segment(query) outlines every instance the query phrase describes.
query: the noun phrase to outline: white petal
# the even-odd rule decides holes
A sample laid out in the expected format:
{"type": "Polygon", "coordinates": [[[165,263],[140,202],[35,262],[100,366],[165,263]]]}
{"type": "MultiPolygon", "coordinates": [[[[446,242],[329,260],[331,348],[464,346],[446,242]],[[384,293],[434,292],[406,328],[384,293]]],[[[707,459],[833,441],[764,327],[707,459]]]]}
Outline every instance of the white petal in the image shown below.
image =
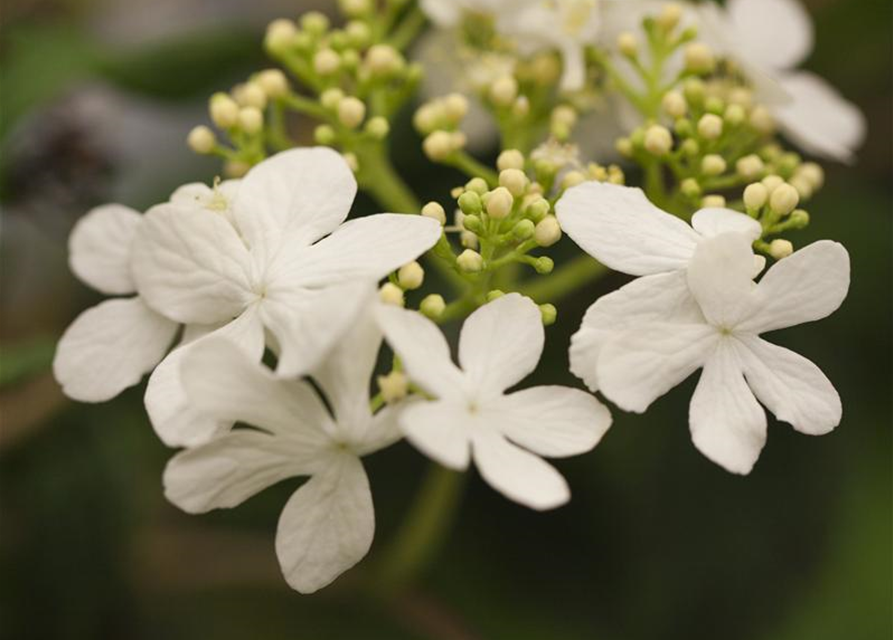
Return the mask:
{"type": "Polygon", "coordinates": [[[481,397],[498,394],[524,379],[536,368],[543,350],[545,337],[540,310],[532,300],[515,293],[501,297],[481,307],[469,316],[462,327],[459,344],[459,362],[468,379],[469,388],[474,390],[481,397]]]}
{"type": "Polygon", "coordinates": [[[706,457],[733,473],[748,474],[755,464],[766,441],[766,415],[747,385],[733,344],[727,338],[718,347],[706,363],[690,405],[690,428],[694,444],[706,457]]]}
{"type": "Polygon", "coordinates": [[[740,55],[744,58],[773,69],[788,69],[798,66],[812,51],[814,40],[813,26],[809,14],[798,0],[730,0],[726,6],[735,31],[736,36],[745,48],[740,55]]]}
{"type": "Polygon", "coordinates": [[[258,264],[265,264],[272,260],[281,247],[286,251],[291,248],[308,245],[334,230],[348,217],[357,189],[356,181],[351,170],[342,156],[328,147],[293,149],[276,154],[252,168],[242,180],[233,205],[233,214],[258,264]]]}
{"type": "Polygon", "coordinates": [[[678,270],[672,272],[641,277],[620,288],[600,298],[589,308],[577,333],[572,337],[569,355],[571,372],[584,381],[593,392],[598,391],[597,363],[602,346],[612,337],[620,334],[637,325],[664,320],[668,322],[691,323],[703,322],[703,316],[688,287],[686,271],[678,270]]]}
{"type": "MultiPolygon", "coordinates": [[[[197,409],[187,397],[181,374],[182,359],[190,352],[191,348],[206,339],[225,339],[237,345],[255,361],[260,361],[264,350],[264,332],[256,312],[249,310],[237,319],[190,342],[184,338],[184,343],[168,355],[155,370],[149,380],[144,400],[146,409],[154,429],[161,440],[170,447],[195,446],[202,444],[218,433],[232,426],[232,421],[222,420],[197,409]]],[[[189,333],[196,333],[196,328],[192,327],[189,333]]]]}
{"type": "Polygon", "coordinates": [[[846,249],[838,243],[830,241],[819,241],[800,250],[773,265],[763,277],[754,292],[750,316],[737,327],[742,332],[762,333],[818,320],[828,316],[840,307],[848,292],[850,281],[850,261],[846,249]]]}
{"type": "Polygon", "coordinates": [[[583,88],[586,80],[586,66],[583,46],[575,42],[567,42],[566,46],[561,48],[563,69],[560,84],[560,90],[569,92],[577,91],[583,88]]]}
{"type": "Polygon", "coordinates": [[[317,289],[306,289],[299,287],[287,287],[279,283],[269,289],[261,308],[263,323],[277,339],[280,351],[277,371],[281,376],[290,377],[307,374],[317,367],[333,346],[347,331],[360,309],[368,301],[369,282],[358,281],[317,289]]]}
{"type": "Polygon", "coordinates": [[[470,434],[474,429],[474,417],[470,414],[467,406],[457,402],[439,400],[428,402],[417,402],[405,407],[398,418],[399,423],[407,439],[424,454],[446,467],[457,470],[467,469],[470,457],[470,434]]]}
{"type": "Polygon", "coordinates": [[[451,361],[450,348],[443,334],[435,324],[417,312],[381,305],[376,312],[376,316],[390,346],[400,358],[411,381],[429,393],[439,397],[457,399],[464,396],[465,379],[463,374],[451,361]]]}
{"type": "Polygon", "coordinates": [[[861,145],[866,137],[867,127],[865,116],[857,106],[843,98],[832,86],[814,74],[806,72],[784,74],[780,79],[781,85],[792,97],[791,101],[776,108],[774,114],[784,133],[792,142],[810,154],[843,162],[853,162],[855,152],[861,145]]]}
{"type": "Polygon", "coordinates": [[[143,376],[154,368],[163,357],[173,340],[179,325],[152,311],[139,297],[123,300],[110,300],[85,311],[68,327],[58,344],[53,364],[54,375],[70,398],[84,402],[101,402],[111,399],[127,388],[139,383],[143,376]]]}
{"type": "Polygon", "coordinates": [[[355,453],[360,456],[365,456],[391,446],[403,438],[403,434],[399,422],[402,411],[413,404],[414,400],[407,400],[397,405],[386,406],[376,413],[365,432],[361,444],[355,448],[355,453]]]}
{"type": "Polygon", "coordinates": [[[232,211],[235,196],[242,180],[228,180],[211,187],[203,183],[192,183],[181,186],[171,195],[169,202],[179,206],[191,208],[202,211],[209,211],[222,216],[232,224],[236,224],[232,211]]]}
{"type": "Polygon", "coordinates": [[[359,279],[374,283],[401,266],[414,260],[436,244],[442,233],[439,223],[427,217],[399,214],[378,214],[350,221],[341,226],[330,236],[301,252],[283,252],[274,267],[275,278],[299,282],[304,286],[315,287],[339,284],[359,279]]]}
{"type": "Polygon", "coordinates": [[[684,268],[693,254],[699,235],[680,219],[659,209],[650,202],[641,189],[596,182],[587,182],[568,190],[556,205],[558,218],[562,229],[585,251],[610,268],[633,275],[645,275],[684,268]]]}
{"type": "Polygon", "coordinates": [[[754,256],[751,241],[741,234],[727,233],[704,240],[699,244],[688,270],[688,285],[708,321],[718,327],[729,329],[736,326],[751,310],[753,289],[754,256]]]}
{"type": "Polygon", "coordinates": [[[69,265],[78,278],[98,291],[110,295],[132,294],[136,289],[131,273],[131,247],[143,217],[140,213],[122,205],[110,204],[94,208],[77,222],[69,238],[69,265]]]}
{"type": "Polygon", "coordinates": [[[251,266],[247,250],[232,225],[224,218],[211,211],[197,210],[176,205],[164,204],[153,208],[146,215],[134,245],[133,270],[138,289],[149,305],[183,324],[209,324],[234,318],[259,296],[252,292],[251,266]]]}
{"type": "Polygon", "coordinates": [[[483,429],[473,433],[473,454],[475,463],[482,477],[495,489],[511,500],[536,510],[545,510],[557,507],[567,502],[570,498],[570,490],[565,480],[556,469],[536,455],[529,453],[510,443],[502,436],[495,431],[483,429]]]}
{"type": "Polygon", "coordinates": [[[755,337],[741,338],[743,346],[739,352],[747,381],[759,400],[780,420],[790,423],[797,431],[810,435],[824,435],[839,425],[842,415],[841,401],[833,385],[815,364],[798,354],[755,337]]]}
{"type": "Polygon", "coordinates": [[[700,234],[707,237],[712,237],[729,232],[740,233],[752,242],[758,240],[762,235],[762,226],[759,222],[747,215],[733,210],[717,208],[701,209],[692,216],[692,226],[700,234]]]}
{"type": "Polygon", "coordinates": [[[318,466],[318,451],[304,449],[299,442],[253,430],[242,429],[220,436],[201,446],[181,452],[172,458],[165,470],[163,480],[167,499],[181,509],[191,514],[204,513],[214,509],[235,507],[261,491],[287,478],[312,473],[318,466]]]}
{"type": "Polygon", "coordinates": [[[461,17],[461,9],[457,3],[441,0],[420,0],[420,7],[429,19],[438,27],[445,28],[456,26],[461,17]]]}
{"type": "Polygon", "coordinates": [[[291,587],[302,593],[312,593],[328,585],[342,573],[358,563],[367,553],[373,540],[375,524],[373,503],[367,477],[359,458],[346,454],[337,457],[327,469],[315,475],[291,497],[280,516],[276,538],[276,551],[285,579],[291,587]]]}
{"type": "Polygon", "coordinates": [[[601,390],[606,397],[626,411],[643,413],[652,402],[686,379],[704,363],[716,345],[720,334],[712,327],[702,324],[653,323],[641,326],[612,339],[603,347],[598,362],[598,378],[601,390]]]}
{"type": "Polygon", "coordinates": [[[537,454],[550,457],[564,457],[585,453],[596,446],[611,425],[612,419],[609,410],[593,396],[581,390],[558,386],[540,386],[527,389],[505,396],[488,408],[495,411],[498,422],[494,424],[501,433],[517,444],[537,454]]]}

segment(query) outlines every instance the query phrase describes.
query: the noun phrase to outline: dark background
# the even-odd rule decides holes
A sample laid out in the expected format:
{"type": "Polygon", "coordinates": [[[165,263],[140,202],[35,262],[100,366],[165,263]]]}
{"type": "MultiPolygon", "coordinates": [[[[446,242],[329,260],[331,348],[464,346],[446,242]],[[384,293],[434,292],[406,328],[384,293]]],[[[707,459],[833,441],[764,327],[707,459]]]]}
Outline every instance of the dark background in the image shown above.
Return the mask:
{"type": "MultiPolygon", "coordinates": [[[[639,640],[883,640],[891,637],[891,100],[891,4],[884,0],[814,0],[808,3],[817,23],[817,50],[807,63],[862,106],[870,121],[870,136],[855,167],[828,165],[828,186],[810,206],[813,224],[793,239],[799,247],[819,237],[843,241],[853,257],[853,285],[844,308],[828,320],[773,335],[773,340],[811,358],[828,374],[845,402],[844,423],[831,435],[813,439],[773,422],[767,447],[750,478],[730,476],[697,453],[687,431],[687,407],[693,380],[669,394],[642,417],[615,412],[615,424],[595,453],[558,463],[575,492],[571,505],[544,515],[513,505],[470,476],[463,509],[438,560],[411,593],[391,605],[364,602],[337,587],[307,598],[290,591],[278,573],[273,546],[276,519],[295,482],[280,485],[231,512],[190,518],[164,502],[159,478],[170,453],[155,437],[141,407],[142,386],[98,407],[64,400],[47,369],[55,340],[78,311],[98,301],[66,268],[65,242],[73,222],[92,206],[113,199],[140,208],[164,199],[179,183],[212,179],[217,164],[193,156],[181,142],[192,125],[204,121],[204,99],[265,64],[259,47],[264,24],[277,16],[295,16],[311,3],[282,1],[35,1],[5,2],[0,46],[2,117],[0,121],[0,202],[3,210],[0,316],[2,430],[0,434],[0,637],[38,639],[189,639],[468,638],[639,640]]],[[[403,443],[367,460],[376,502],[378,528],[371,563],[407,509],[427,463],[403,443]]],[[[591,300],[623,281],[615,275],[562,304],[537,381],[569,384],[565,345],[591,300]]],[[[394,154],[423,196],[445,199],[451,181],[418,157],[417,142],[404,133],[394,154]]]]}

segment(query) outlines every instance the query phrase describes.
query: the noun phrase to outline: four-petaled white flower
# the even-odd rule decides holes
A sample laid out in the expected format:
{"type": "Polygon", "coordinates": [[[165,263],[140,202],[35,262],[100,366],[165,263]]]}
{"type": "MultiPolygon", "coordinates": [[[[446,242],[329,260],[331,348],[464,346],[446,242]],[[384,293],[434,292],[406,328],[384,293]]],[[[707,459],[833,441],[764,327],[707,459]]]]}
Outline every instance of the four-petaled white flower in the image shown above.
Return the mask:
{"type": "Polygon", "coordinates": [[[849,257],[842,245],[828,241],[814,243],[772,266],[757,284],[753,284],[751,242],[741,234],[725,233],[698,245],[687,272],[688,284],[701,312],[700,318],[658,318],[638,325],[606,342],[598,360],[598,379],[604,395],[627,411],[644,412],[651,403],[699,369],[704,368],[690,406],[690,426],[693,443],[706,457],[734,473],[749,474],[766,442],[766,416],[758,400],[780,419],[789,423],[799,432],[811,435],[827,434],[839,424],[842,412],[840,400],[832,384],[816,365],[796,353],[762,340],[759,334],[824,318],[839,308],[849,288],[849,257]]]}
{"type": "Polygon", "coordinates": [[[448,468],[466,470],[472,457],[484,480],[509,498],[534,509],[549,509],[567,502],[570,493],[564,477],[538,456],[562,457],[585,453],[596,445],[611,424],[610,412],[596,399],[583,391],[559,386],[539,386],[507,394],[505,390],[517,384],[535,369],[545,344],[540,310],[530,299],[512,293],[481,307],[464,322],[459,343],[459,369],[451,360],[449,345],[436,325],[418,313],[395,308],[380,308],[377,314],[388,341],[405,366],[411,380],[436,399],[427,402],[419,401],[407,406],[398,419],[406,438],[424,453],[448,468]]]}
{"type": "Polygon", "coordinates": [[[371,546],[375,525],[373,503],[368,481],[360,458],[390,445],[400,438],[396,408],[386,407],[373,416],[370,409],[369,386],[381,342],[381,333],[370,314],[359,320],[312,375],[332,409],[332,414],[308,382],[281,379],[223,337],[206,340],[189,350],[182,362],[183,376],[189,401],[196,410],[224,423],[241,422],[251,426],[220,433],[203,445],[180,452],[170,461],[164,475],[165,494],[171,502],[189,513],[203,513],[213,509],[234,507],[263,490],[289,477],[311,476],[289,499],[280,517],[276,538],[276,552],[287,583],[304,594],[323,588],[363,558],[371,546]]]}
{"type": "Polygon", "coordinates": [[[813,73],[795,70],[811,52],[814,39],[813,27],[809,15],[797,0],[729,0],[724,10],[713,2],[701,3],[704,35],[722,53],[734,59],[755,84],[758,99],[770,107],[784,134],[808,153],[848,163],[866,135],[865,117],[856,106],[846,100],[824,80],[813,73]]]}
{"type": "Polygon", "coordinates": [[[441,235],[440,225],[430,218],[397,214],[379,214],[344,223],[356,193],[356,181],[344,158],[329,148],[287,150],[260,163],[244,177],[232,201],[231,218],[170,203],[149,210],[134,242],[133,272],[137,287],[146,303],[169,318],[196,328],[189,338],[202,337],[171,353],[151,376],[145,404],[157,433],[167,444],[175,446],[200,444],[224,425],[197,416],[184,397],[179,362],[193,345],[220,335],[240,346],[252,359],[259,361],[267,343],[278,355],[278,373],[288,376],[302,374],[316,366],[355,317],[368,287],[403,264],[412,261],[434,245],[441,235]]]}
{"type": "MultiPolygon", "coordinates": [[[[567,191],[557,204],[557,216],[564,232],[589,254],[613,270],[641,277],[619,289],[598,299],[587,311],[580,330],[573,337],[570,352],[571,371],[585,382],[593,392],[599,389],[597,365],[601,349],[611,337],[634,326],[657,319],[677,318],[681,321],[699,318],[700,312],[687,284],[686,270],[699,244],[705,240],[726,232],[737,232],[751,244],[762,235],[761,225],[747,215],[727,209],[703,209],[693,215],[692,226],[653,205],[640,189],[597,182],[586,182],[567,191]]],[[[765,258],[751,255],[752,276],[756,276],[765,265],[765,258]]]]}

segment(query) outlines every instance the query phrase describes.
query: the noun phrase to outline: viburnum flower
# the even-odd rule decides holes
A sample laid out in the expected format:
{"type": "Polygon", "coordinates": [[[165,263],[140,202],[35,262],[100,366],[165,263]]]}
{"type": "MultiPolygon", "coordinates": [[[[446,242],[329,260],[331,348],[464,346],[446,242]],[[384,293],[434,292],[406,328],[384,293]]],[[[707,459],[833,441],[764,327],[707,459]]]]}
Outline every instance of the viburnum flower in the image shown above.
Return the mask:
{"type": "MultiPolygon", "coordinates": [[[[699,244],[705,240],[727,232],[737,233],[751,243],[762,235],[761,224],[743,213],[726,209],[702,209],[694,214],[691,226],[675,216],[660,209],[650,202],[641,189],[598,182],[587,182],[567,190],[556,206],[557,216],[563,231],[586,252],[611,269],[635,276],[642,276],[621,288],[600,298],[588,309],[579,331],[573,336],[570,351],[570,368],[593,392],[599,389],[597,364],[603,344],[618,332],[655,319],[673,317],[683,320],[699,318],[700,312],[687,284],[686,270],[699,244]]],[[[765,258],[751,254],[752,276],[756,276],[765,267],[765,258]]]]}
{"type": "Polygon", "coordinates": [[[165,496],[189,514],[234,507],[263,490],[289,477],[311,476],[288,500],[279,519],[275,548],[285,579],[296,591],[309,594],[325,586],[362,559],[371,547],[375,525],[373,502],[368,480],[360,458],[390,445],[401,438],[396,421],[398,409],[387,406],[374,415],[370,410],[369,387],[382,336],[370,314],[361,317],[312,375],[332,409],[331,413],[310,383],[278,377],[226,338],[206,339],[195,345],[182,360],[183,377],[189,402],[198,411],[222,423],[242,422],[253,428],[238,428],[217,434],[204,444],[178,453],[169,463],[164,474],[165,496]]]}
{"type": "Polygon", "coordinates": [[[559,386],[543,386],[505,393],[534,370],[544,347],[544,333],[540,309],[528,298],[513,293],[482,306],[467,319],[462,329],[459,345],[460,368],[452,363],[449,346],[437,326],[417,312],[385,307],[378,309],[378,317],[388,342],[405,366],[411,381],[433,396],[433,400],[411,402],[397,419],[407,439],[428,456],[448,468],[466,470],[472,458],[485,481],[509,498],[537,510],[554,508],[568,501],[570,493],[565,478],[538,456],[561,457],[581,454],[594,448],[611,424],[610,412],[599,401],[583,391],[559,386]]]}
{"type": "Polygon", "coordinates": [[[797,0],[729,0],[724,10],[715,3],[702,3],[702,22],[705,29],[704,34],[720,52],[734,59],[755,84],[759,99],[769,107],[785,135],[808,153],[840,161],[851,162],[866,133],[865,117],[857,107],[843,98],[832,86],[814,73],[796,70],[812,50],[814,39],[813,27],[809,15],[797,0]]]}
{"type": "MultiPolygon", "coordinates": [[[[344,223],[357,190],[356,180],[344,159],[333,150],[321,147],[287,150],[260,163],[245,175],[232,202],[232,220],[172,203],[150,209],[134,244],[134,277],[140,293],[150,306],[179,323],[197,326],[202,340],[221,335],[237,344],[254,359],[260,361],[267,339],[278,356],[278,372],[289,377],[312,369],[351,323],[363,300],[365,290],[388,273],[418,257],[437,242],[442,232],[438,222],[418,215],[380,214],[344,223]]],[[[153,373],[146,396],[146,406],[158,435],[169,445],[193,445],[210,437],[220,426],[194,416],[184,398],[178,362],[192,345],[174,351],[153,373]]]]}
{"type": "Polygon", "coordinates": [[[760,334],[824,318],[834,312],[845,299],[849,286],[849,257],[842,245],[829,241],[816,242],[773,265],[756,286],[753,282],[751,243],[741,234],[726,233],[699,244],[687,271],[687,281],[702,315],[698,318],[659,317],[615,336],[604,345],[598,360],[598,377],[603,394],[626,411],[644,412],[652,402],[702,367],[703,371],[691,402],[689,418],[693,443],[706,457],[735,474],[750,473],[766,441],[766,415],[759,402],[802,434],[826,435],[839,424],[843,410],[836,389],[815,364],[793,352],[761,339],[760,334]]]}

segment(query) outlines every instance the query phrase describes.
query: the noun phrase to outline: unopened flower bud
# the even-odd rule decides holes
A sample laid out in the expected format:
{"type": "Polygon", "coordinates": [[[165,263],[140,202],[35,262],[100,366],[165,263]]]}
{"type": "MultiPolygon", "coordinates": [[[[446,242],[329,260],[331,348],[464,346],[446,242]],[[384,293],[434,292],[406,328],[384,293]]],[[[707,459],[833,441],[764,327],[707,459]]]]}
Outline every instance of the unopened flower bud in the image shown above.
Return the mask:
{"type": "Polygon", "coordinates": [[[334,144],[337,138],[337,135],[334,129],[330,125],[325,124],[319,125],[314,129],[314,139],[317,144],[325,146],[330,146],[334,144]]]}
{"type": "Polygon", "coordinates": [[[287,94],[289,90],[289,83],[284,73],[278,69],[268,69],[260,72],[257,76],[257,82],[267,96],[273,98],[278,98],[287,94]]]}
{"type": "Polygon", "coordinates": [[[656,156],[662,156],[667,154],[671,150],[673,142],[671,133],[664,127],[660,125],[653,125],[645,132],[644,147],[648,152],[656,156]]]}
{"type": "Polygon", "coordinates": [[[747,186],[744,191],[743,199],[747,210],[752,211],[756,211],[762,209],[768,201],[769,197],[769,192],[765,185],[761,183],[754,183],[747,186]]]}
{"type": "Polygon", "coordinates": [[[701,117],[698,123],[697,129],[700,136],[707,140],[716,140],[722,135],[723,129],[723,120],[717,115],[708,113],[701,117]]]}
{"type": "Polygon", "coordinates": [[[547,256],[541,256],[536,259],[533,265],[536,272],[541,275],[546,275],[550,273],[554,270],[554,261],[547,256]]]}
{"type": "Polygon", "coordinates": [[[486,295],[486,301],[489,303],[501,298],[506,295],[504,291],[497,289],[489,291],[486,295]]]}
{"type": "Polygon", "coordinates": [[[247,174],[251,167],[248,163],[236,160],[226,161],[224,165],[224,175],[228,178],[240,178],[247,174]]]}
{"type": "Polygon", "coordinates": [[[534,239],[539,246],[544,247],[548,247],[557,243],[562,238],[562,231],[558,221],[555,216],[548,215],[535,225],[534,239]]]}
{"type": "Polygon", "coordinates": [[[424,281],[424,270],[418,262],[414,261],[401,267],[398,271],[397,277],[398,283],[404,290],[414,290],[420,288],[424,281]]]}
{"type": "Polygon", "coordinates": [[[337,72],[341,65],[341,59],[337,52],[331,49],[322,49],[314,55],[313,62],[314,70],[321,76],[328,76],[337,72]]]}
{"type": "Polygon", "coordinates": [[[769,206],[774,213],[781,215],[786,215],[792,212],[796,208],[800,201],[800,197],[796,189],[789,184],[785,183],[775,188],[772,192],[770,197],[769,206]]]}
{"type": "Polygon", "coordinates": [[[475,273],[480,272],[483,268],[483,257],[478,253],[470,249],[467,249],[457,257],[457,265],[459,269],[467,273],[475,273]]]}
{"type": "Polygon", "coordinates": [[[477,214],[472,214],[466,215],[462,218],[461,226],[466,230],[475,234],[480,233],[483,229],[482,219],[477,214]]]}
{"type": "Polygon", "coordinates": [[[794,251],[793,245],[790,241],[783,239],[774,239],[769,246],[769,252],[772,258],[776,260],[781,260],[790,256],[794,251]]]}
{"type": "Polygon", "coordinates": [[[377,376],[377,382],[382,399],[388,404],[393,404],[402,400],[407,396],[409,388],[409,383],[404,373],[400,371],[392,371],[386,376],[377,376]]]}
{"type": "Polygon", "coordinates": [[[483,207],[480,195],[474,191],[466,191],[458,198],[458,203],[462,212],[468,215],[478,215],[482,212],[483,207]]]}
{"type": "Polygon", "coordinates": [[[579,171],[570,171],[563,177],[561,184],[562,188],[569,189],[585,182],[587,179],[586,175],[579,171]]]}
{"type": "Polygon", "coordinates": [[[535,230],[535,226],[534,222],[528,219],[525,219],[518,222],[513,229],[512,232],[515,237],[520,240],[525,240],[531,238],[534,234],[535,230]]]}
{"type": "Polygon", "coordinates": [[[812,186],[814,191],[820,189],[824,183],[824,172],[821,166],[813,162],[809,162],[801,165],[797,170],[797,175],[808,181],[812,186]]]}
{"type": "Polygon", "coordinates": [[[525,173],[519,169],[507,169],[500,172],[499,177],[499,184],[507,189],[514,196],[519,197],[524,194],[530,181],[525,173]]]}
{"type": "Polygon", "coordinates": [[[784,184],[784,180],[780,176],[773,174],[763,177],[762,183],[767,189],[770,195],[778,186],[784,184]]]}
{"type": "Polygon", "coordinates": [[[342,153],[342,157],[352,172],[356,174],[359,170],[360,166],[358,157],[354,153],[350,152],[345,152],[347,153],[342,153]]]}
{"type": "Polygon", "coordinates": [[[512,105],[518,94],[518,84],[516,79],[511,76],[502,76],[494,82],[490,88],[489,94],[492,102],[498,106],[505,107],[512,105]]]}
{"type": "Polygon", "coordinates": [[[707,154],[702,160],[701,165],[701,169],[704,174],[708,176],[718,176],[724,173],[728,165],[722,156],[715,154],[707,154]]]}
{"type": "Polygon", "coordinates": [[[512,169],[523,170],[525,162],[524,156],[520,151],[513,149],[502,151],[497,160],[497,168],[501,171],[512,169]]]}
{"type": "Polygon", "coordinates": [[[443,106],[444,114],[452,123],[457,123],[464,119],[468,112],[469,108],[469,104],[468,100],[464,95],[457,93],[451,93],[443,99],[443,106]]]}
{"type": "Polygon", "coordinates": [[[697,180],[690,178],[686,178],[680,185],[680,190],[686,197],[694,199],[700,197],[702,193],[702,189],[697,180]]]}
{"type": "Polygon", "coordinates": [[[264,121],[262,113],[259,108],[253,107],[246,107],[240,110],[238,118],[238,126],[246,133],[253,135],[259,133],[263,128],[264,121]]]}
{"type": "Polygon", "coordinates": [[[676,28],[682,16],[683,11],[681,5],[674,3],[669,3],[664,5],[661,12],[658,16],[656,21],[661,28],[667,32],[669,32],[676,28]]]}
{"type": "Polygon", "coordinates": [[[544,304],[539,306],[541,313],[542,321],[544,326],[551,326],[557,321],[557,310],[555,306],[551,304],[544,304]]]}
{"type": "Polygon", "coordinates": [[[736,163],[736,171],[738,175],[749,180],[756,179],[764,169],[764,164],[761,158],[754,154],[753,154],[740,158],[736,163]]]}
{"type": "Polygon", "coordinates": [[[441,130],[436,130],[426,137],[423,143],[423,150],[428,158],[436,162],[446,160],[454,151],[452,138],[449,132],[441,130]]]}
{"type": "Polygon", "coordinates": [[[813,196],[813,188],[811,183],[801,176],[796,175],[788,182],[798,193],[801,200],[807,200],[813,196]]]}
{"type": "Polygon", "coordinates": [[[339,122],[346,127],[351,128],[355,128],[361,124],[365,118],[366,112],[366,105],[356,97],[350,96],[341,100],[338,104],[337,110],[339,122]]]}
{"type": "Polygon", "coordinates": [[[486,201],[486,209],[489,216],[495,219],[502,219],[508,216],[511,212],[514,205],[514,198],[511,192],[505,187],[501,186],[492,191],[486,201]]]}
{"type": "Polygon", "coordinates": [[[298,31],[295,23],[290,20],[284,19],[276,19],[268,25],[264,42],[266,49],[272,53],[281,53],[287,50],[291,46],[298,31]]]}
{"type": "Polygon", "coordinates": [[[703,81],[697,78],[691,78],[686,80],[683,86],[683,92],[685,97],[689,104],[698,105],[702,103],[705,97],[706,89],[703,81]]]}
{"type": "Polygon", "coordinates": [[[790,215],[788,219],[788,224],[790,224],[791,228],[800,229],[805,228],[810,223],[810,217],[808,212],[802,209],[795,209],[790,215]]]}
{"type": "Polygon", "coordinates": [[[725,208],[727,203],[726,204],[726,199],[721,195],[714,194],[703,197],[701,204],[702,208],[725,208]]]}
{"type": "Polygon", "coordinates": [[[361,17],[369,14],[373,8],[373,4],[371,0],[339,0],[339,6],[341,10],[347,17],[354,18],[361,17]]]}
{"type": "Polygon", "coordinates": [[[633,153],[633,146],[632,141],[628,138],[622,137],[617,140],[615,144],[615,150],[622,156],[626,158],[632,157],[633,153]]]}
{"type": "Polygon", "coordinates": [[[535,223],[541,222],[548,214],[551,207],[549,202],[543,198],[539,198],[533,202],[527,207],[526,212],[527,216],[535,223]]]}
{"type": "Polygon", "coordinates": [[[638,42],[636,36],[632,33],[627,31],[620,34],[617,39],[617,47],[621,54],[629,58],[635,58],[638,54],[638,42]]]}
{"type": "Polygon", "coordinates": [[[745,109],[741,106],[737,104],[730,104],[726,109],[723,118],[731,126],[736,127],[742,124],[745,120],[747,115],[745,109]]]}
{"type": "Polygon", "coordinates": [[[477,250],[479,246],[479,241],[478,237],[475,233],[467,231],[460,232],[460,244],[464,247],[468,249],[477,250]]]}
{"type": "Polygon", "coordinates": [[[301,27],[310,34],[317,36],[322,35],[329,29],[330,21],[326,15],[318,11],[311,11],[304,14],[301,19],[301,27]]]}
{"type": "Polygon", "coordinates": [[[366,124],[365,131],[373,138],[377,140],[384,140],[388,135],[390,131],[390,126],[386,118],[379,116],[377,116],[370,119],[366,124]]]}
{"type": "Polygon", "coordinates": [[[677,91],[669,91],[664,96],[662,100],[662,108],[669,116],[675,119],[681,118],[687,113],[687,104],[682,94],[677,91]]]}
{"type": "Polygon", "coordinates": [[[261,110],[265,108],[267,104],[267,95],[261,86],[258,82],[253,81],[244,84],[240,86],[236,95],[237,102],[244,107],[254,107],[261,110]]]}
{"type": "Polygon", "coordinates": [[[238,104],[228,94],[221,92],[217,92],[211,98],[209,104],[209,113],[211,118],[215,125],[222,129],[228,129],[236,125],[238,120],[239,108],[238,104]]]}
{"type": "Polygon", "coordinates": [[[395,306],[404,306],[405,302],[403,289],[391,282],[386,282],[379,290],[379,298],[382,303],[395,306]]]}
{"type": "Polygon", "coordinates": [[[768,109],[762,106],[758,106],[751,111],[750,120],[750,124],[759,133],[766,135],[773,133],[775,129],[775,121],[768,109]]]}
{"type": "Polygon", "coordinates": [[[421,215],[438,221],[442,225],[446,225],[446,213],[443,207],[439,203],[431,201],[422,207],[421,215]]]}
{"type": "Polygon", "coordinates": [[[320,104],[326,109],[332,111],[336,111],[340,102],[344,99],[345,95],[343,91],[339,88],[331,88],[322,92],[320,96],[320,104]]]}
{"type": "Polygon", "coordinates": [[[578,118],[576,110],[572,107],[568,105],[559,105],[552,111],[551,118],[553,125],[556,124],[561,125],[569,129],[573,128],[577,122],[578,118]]]}
{"type": "Polygon", "coordinates": [[[360,48],[364,48],[369,42],[371,38],[371,31],[369,27],[365,22],[358,20],[351,20],[345,27],[345,32],[351,46],[360,48]]]}
{"type": "Polygon", "coordinates": [[[213,151],[217,143],[215,134],[211,129],[204,125],[200,125],[193,128],[188,135],[187,140],[188,146],[195,152],[201,154],[208,154],[213,151]]]}
{"type": "Polygon", "coordinates": [[[430,294],[421,301],[420,308],[421,313],[431,319],[438,319],[443,313],[446,307],[445,299],[440,294],[430,294]]]}
{"type": "Polygon", "coordinates": [[[701,74],[707,74],[712,72],[715,67],[715,58],[712,50],[706,45],[702,43],[697,42],[686,45],[684,52],[685,68],[692,73],[701,74]]]}
{"type": "Polygon", "coordinates": [[[365,64],[372,74],[376,76],[384,76],[392,74],[400,70],[406,64],[401,55],[393,46],[385,44],[377,44],[370,48],[366,55],[365,64]]]}

